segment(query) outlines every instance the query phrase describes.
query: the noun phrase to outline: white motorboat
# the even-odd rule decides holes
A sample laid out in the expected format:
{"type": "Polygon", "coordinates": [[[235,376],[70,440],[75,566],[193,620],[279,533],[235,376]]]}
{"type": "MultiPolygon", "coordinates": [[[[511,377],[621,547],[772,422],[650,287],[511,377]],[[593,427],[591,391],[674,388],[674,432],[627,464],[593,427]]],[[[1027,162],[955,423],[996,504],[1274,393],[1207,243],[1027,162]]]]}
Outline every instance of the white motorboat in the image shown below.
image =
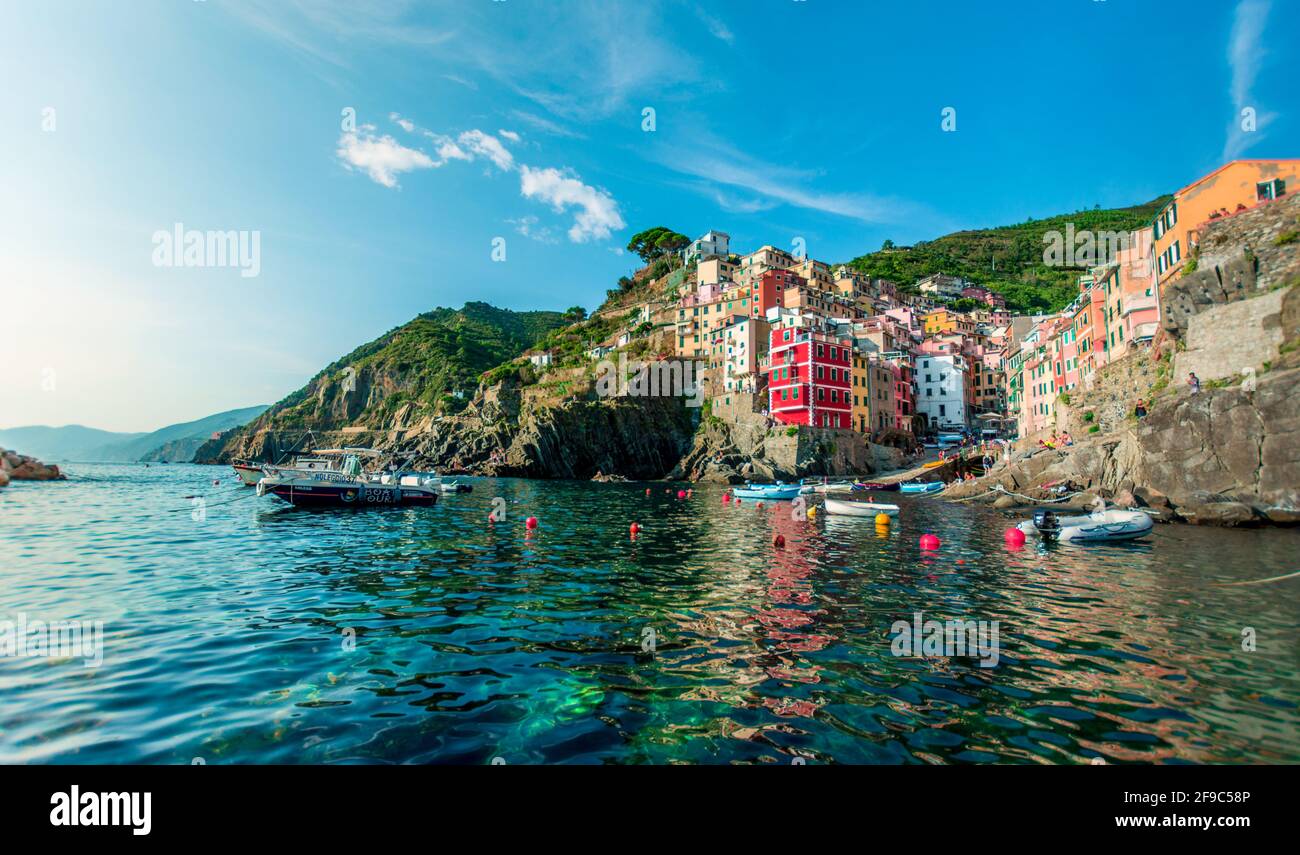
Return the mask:
{"type": "Polygon", "coordinates": [[[838,499],[827,496],[824,501],[827,513],[834,515],[869,517],[874,517],[879,514],[896,515],[899,511],[899,506],[894,504],[866,501],[838,499]]]}
{"type": "Polygon", "coordinates": [[[1141,537],[1150,532],[1154,524],[1151,516],[1140,510],[1111,509],[1080,516],[1058,516],[1051,510],[1039,509],[1031,520],[1023,521],[1016,527],[1027,534],[1038,534],[1045,540],[1075,543],[1100,542],[1127,540],[1141,537]]]}
{"type": "Polygon", "coordinates": [[[363,473],[358,455],[345,455],[341,468],[326,470],[302,470],[283,467],[265,467],[265,475],[257,484],[258,496],[270,494],[297,506],[353,507],[435,505],[442,490],[441,478],[398,470],[379,473],[363,473]]]}

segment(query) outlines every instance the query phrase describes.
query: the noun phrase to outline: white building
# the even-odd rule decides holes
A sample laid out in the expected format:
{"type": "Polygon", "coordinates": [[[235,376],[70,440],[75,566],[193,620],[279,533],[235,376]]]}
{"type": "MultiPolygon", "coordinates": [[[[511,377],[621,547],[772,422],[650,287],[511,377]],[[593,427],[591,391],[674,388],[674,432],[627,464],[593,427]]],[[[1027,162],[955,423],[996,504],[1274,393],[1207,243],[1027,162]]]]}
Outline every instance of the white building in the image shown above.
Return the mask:
{"type": "Polygon", "coordinates": [[[943,355],[920,353],[915,356],[914,396],[916,412],[926,416],[928,423],[942,430],[960,430],[966,428],[968,415],[965,399],[967,365],[959,354],[943,355]]]}
{"type": "Polygon", "coordinates": [[[723,387],[726,392],[756,392],[760,357],[767,352],[771,325],[763,319],[751,318],[742,318],[716,332],[712,361],[722,369],[723,387]]]}
{"type": "Polygon", "coordinates": [[[730,235],[719,231],[711,230],[693,242],[683,250],[683,257],[686,263],[712,256],[728,257],[730,251],[729,247],[730,235]]]}
{"type": "Polygon", "coordinates": [[[966,280],[958,277],[941,274],[932,274],[918,281],[917,288],[921,293],[940,298],[955,298],[960,297],[962,292],[969,284],[966,280]]]}

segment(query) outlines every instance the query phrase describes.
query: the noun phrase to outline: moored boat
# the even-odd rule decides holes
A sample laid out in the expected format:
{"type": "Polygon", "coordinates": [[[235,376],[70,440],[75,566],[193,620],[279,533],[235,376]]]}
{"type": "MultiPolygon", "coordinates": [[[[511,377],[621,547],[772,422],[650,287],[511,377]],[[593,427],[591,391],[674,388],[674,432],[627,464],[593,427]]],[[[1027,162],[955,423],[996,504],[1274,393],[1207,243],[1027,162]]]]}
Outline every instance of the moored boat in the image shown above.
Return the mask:
{"type": "Polygon", "coordinates": [[[800,494],[801,485],[797,484],[786,485],[778,482],[777,484],[746,484],[740,487],[733,487],[731,493],[736,498],[787,500],[796,498],[800,494]]]}
{"type": "Polygon", "coordinates": [[[866,517],[874,517],[879,514],[896,515],[899,511],[898,505],[868,501],[832,498],[829,494],[825,499],[825,505],[827,513],[834,515],[866,517]]]}
{"type": "Polygon", "coordinates": [[[899,491],[906,493],[912,493],[925,494],[937,492],[943,490],[945,486],[942,482],[934,481],[936,482],[913,482],[900,484],[899,491]]]}
{"type": "Polygon", "coordinates": [[[1039,509],[1031,520],[1023,521],[1016,527],[1027,534],[1039,534],[1044,540],[1076,543],[1118,541],[1141,537],[1150,532],[1153,527],[1152,517],[1140,510],[1111,509],[1080,516],[1058,516],[1051,510],[1039,509]]]}
{"type": "Polygon", "coordinates": [[[260,464],[256,464],[245,461],[239,461],[232,464],[232,467],[242,483],[246,486],[254,486],[264,475],[260,464]]]}
{"type": "Polygon", "coordinates": [[[275,475],[266,475],[257,484],[258,495],[269,494],[297,506],[330,507],[369,507],[424,506],[436,504],[441,491],[440,487],[431,483],[429,479],[414,475],[385,476],[383,480],[377,481],[337,472],[298,473],[286,471],[275,475]]]}
{"type": "Polygon", "coordinates": [[[884,483],[880,482],[864,482],[854,484],[853,490],[880,491],[900,491],[900,486],[899,482],[884,483]]]}

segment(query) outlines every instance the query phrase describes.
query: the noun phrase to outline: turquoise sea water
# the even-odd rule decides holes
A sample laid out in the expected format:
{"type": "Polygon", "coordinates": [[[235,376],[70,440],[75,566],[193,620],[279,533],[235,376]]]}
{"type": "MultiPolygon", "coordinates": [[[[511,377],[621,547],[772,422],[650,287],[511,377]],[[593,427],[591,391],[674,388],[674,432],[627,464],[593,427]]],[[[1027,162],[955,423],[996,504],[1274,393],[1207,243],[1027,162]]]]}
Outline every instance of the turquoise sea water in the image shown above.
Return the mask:
{"type": "Polygon", "coordinates": [[[886,533],[867,520],[792,518],[790,503],[723,505],[719,487],[703,487],[681,502],[661,484],[599,484],[473,478],[473,494],[447,496],[432,510],[303,511],[240,486],[226,467],[70,465],[67,483],[15,484],[0,492],[0,619],[103,621],[103,660],[0,657],[0,763],[400,763],[791,763],[836,763],[1129,762],[1298,762],[1300,754],[1300,581],[1231,586],[1296,570],[1300,531],[1255,532],[1159,526],[1146,544],[1009,550],[1001,537],[1009,517],[931,498],[895,497],[903,512],[886,533]],[[984,669],[972,658],[924,659],[893,656],[891,626],[920,610],[925,618],[999,621],[1000,662],[984,669]],[[928,531],[943,539],[939,552],[924,556],[916,543],[928,531]],[[506,500],[506,521],[487,524],[494,496],[506,500]],[[1246,628],[1254,631],[1255,651],[1241,649],[1246,628]],[[627,530],[634,520],[645,529],[634,541],[627,530]]]}

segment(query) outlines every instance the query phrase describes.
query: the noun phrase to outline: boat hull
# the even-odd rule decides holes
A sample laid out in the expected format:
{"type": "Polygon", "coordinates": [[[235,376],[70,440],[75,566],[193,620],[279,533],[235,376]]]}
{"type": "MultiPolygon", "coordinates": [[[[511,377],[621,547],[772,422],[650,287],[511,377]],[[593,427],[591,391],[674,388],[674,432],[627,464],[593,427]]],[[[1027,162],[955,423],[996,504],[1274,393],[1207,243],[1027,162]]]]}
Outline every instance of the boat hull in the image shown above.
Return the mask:
{"type": "Polygon", "coordinates": [[[900,484],[897,482],[889,483],[869,482],[854,485],[855,490],[860,489],[870,491],[893,491],[895,492],[900,490],[900,484]]]}
{"type": "Polygon", "coordinates": [[[260,467],[247,464],[233,464],[232,467],[241,481],[246,486],[255,486],[259,480],[263,477],[263,473],[260,467]]]}
{"type": "Polygon", "coordinates": [[[735,498],[742,499],[792,500],[800,494],[800,484],[762,487],[736,487],[732,489],[732,493],[735,498]]]}
{"type": "Polygon", "coordinates": [[[907,493],[926,494],[941,491],[945,485],[941,482],[927,482],[916,484],[901,484],[899,488],[900,492],[907,493]]]}
{"type": "Polygon", "coordinates": [[[428,506],[436,504],[439,493],[433,490],[399,485],[341,484],[266,483],[263,491],[295,506],[306,507],[345,507],[352,508],[367,507],[428,506]]]}
{"type": "MultiPolygon", "coordinates": [[[[1149,533],[1154,525],[1152,518],[1144,512],[1113,509],[1099,514],[1056,518],[1061,528],[1055,539],[1060,542],[1075,543],[1108,542],[1128,540],[1139,538],[1149,533]]],[[[1028,535],[1041,534],[1031,520],[1026,520],[1016,526],[1028,535]]]]}
{"type": "Polygon", "coordinates": [[[894,504],[839,499],[835,499],[828,496],[825,500],[826,512],[833,515],[863,517],[874,517],[879,514],[896,515],[899,511],[899,506],[894,504]]]}

